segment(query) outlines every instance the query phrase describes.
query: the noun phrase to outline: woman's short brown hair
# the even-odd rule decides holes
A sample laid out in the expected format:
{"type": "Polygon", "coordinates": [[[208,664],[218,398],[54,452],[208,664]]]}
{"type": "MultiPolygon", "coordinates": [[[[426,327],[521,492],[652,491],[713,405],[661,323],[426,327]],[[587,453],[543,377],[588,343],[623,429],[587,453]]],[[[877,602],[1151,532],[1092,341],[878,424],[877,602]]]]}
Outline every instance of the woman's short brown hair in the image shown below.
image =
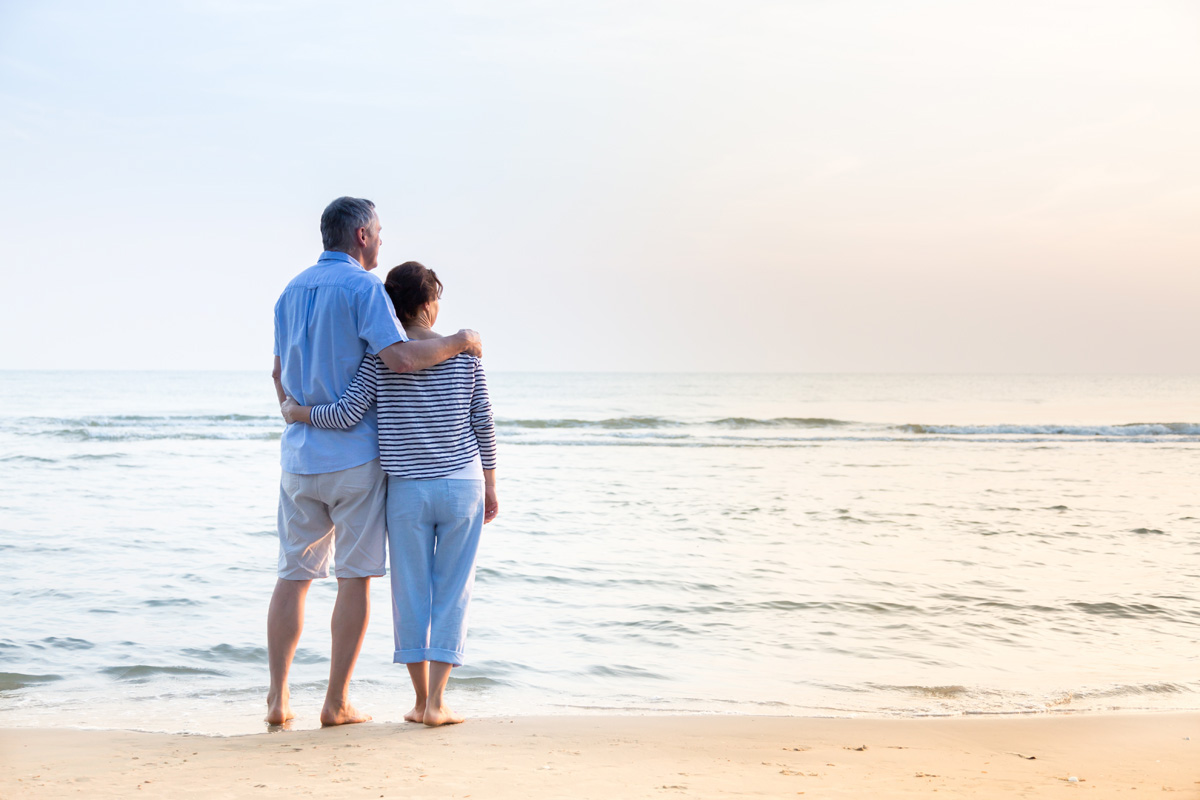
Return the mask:
{"type": "Polygon", "coordinates": [[[411,322],[423,306],[442,295],[443,286],[434,271],[415,261],[409,261],[390,269],[385,281],[385,288],[393,304],[398,318],[403,322],[411,322]]]}

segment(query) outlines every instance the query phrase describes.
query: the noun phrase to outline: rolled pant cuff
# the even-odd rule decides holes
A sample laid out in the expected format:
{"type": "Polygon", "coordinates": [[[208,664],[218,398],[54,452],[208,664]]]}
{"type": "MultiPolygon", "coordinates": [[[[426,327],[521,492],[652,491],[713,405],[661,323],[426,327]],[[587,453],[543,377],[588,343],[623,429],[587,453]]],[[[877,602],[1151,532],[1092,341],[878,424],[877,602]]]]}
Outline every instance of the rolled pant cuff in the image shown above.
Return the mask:
{"type": "Polygon", "coordinates": [[[463,652],[437,648],[425,648],[426,660],[447,663],[460,667],[463,663],[463,652]]]}
{"type": "Polygon", "coordinates": [[[419,663],[427,660],[425,648],[416,648],[414,649],[398,649],[394,651],[393,663],[401,663],[406,664],[419,663]]]}
{"type": "Polygon", "coordinates": [[[458,666],[463,665],[463,656],[461,652],[437,648],[415,648],[415,649],[394,650],[393,663],[411,664],[426,661],[437,661],[458,666]]]}

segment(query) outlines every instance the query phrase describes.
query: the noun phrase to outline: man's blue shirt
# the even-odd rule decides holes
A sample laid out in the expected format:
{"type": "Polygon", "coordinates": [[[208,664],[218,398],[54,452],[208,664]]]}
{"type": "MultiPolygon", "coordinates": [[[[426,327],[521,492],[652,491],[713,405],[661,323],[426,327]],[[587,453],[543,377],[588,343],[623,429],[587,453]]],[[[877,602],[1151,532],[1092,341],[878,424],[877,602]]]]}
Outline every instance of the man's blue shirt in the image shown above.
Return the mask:
{"type": "MultiPolygon", "coordinates": [[[[303,406],[336,402],[352,381],[366,352],[375,354],[393,343],[407,340],[380,279],[362,268],[355,258],[340,252],[324,251],[317,264],[302,272],[288,284],[274,307],[275,353],[282,362],[282,383],[286,393],[303,406]]],[[[372,408],[357,425],[347,430],[320,429],[303,423],[288,424],[281,438],[281,467],[289,473],[312,474],[340,471],[364,464],[379,457],[376,408],[372,408]]]]}

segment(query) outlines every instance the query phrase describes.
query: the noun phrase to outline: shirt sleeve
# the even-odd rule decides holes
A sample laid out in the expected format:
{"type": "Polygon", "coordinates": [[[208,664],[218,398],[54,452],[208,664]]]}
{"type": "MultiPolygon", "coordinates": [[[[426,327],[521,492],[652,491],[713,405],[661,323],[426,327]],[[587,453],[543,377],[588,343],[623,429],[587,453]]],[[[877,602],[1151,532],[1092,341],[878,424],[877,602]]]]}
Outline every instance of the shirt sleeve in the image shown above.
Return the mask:
{"type": "Polygon", "coordinates": [[[408,341],[383,285],[379,280],[372,277],[370,287],[357,293],[358,336],[367,343],[367,353],[377,354],[387,347],[398,342],[408,341]]]}
{"type": "Polygon", "coordinates": [[[470,417],[478,445],[483,469],[491,470],[496,468],[497,454],[493,414],[481,360],[476,359],[473,389],[470,410],[470,417]]]}
{"type": "Polygon", "coordinates": [[[378,357],[368,354],[361,363],[357,373],[344,394],[334,403],[313,406],[310,411],[310,423],[318,428],[335,429],[351,428],[358,423],[376,400],[378,383],[377,368],[378,357]]]}

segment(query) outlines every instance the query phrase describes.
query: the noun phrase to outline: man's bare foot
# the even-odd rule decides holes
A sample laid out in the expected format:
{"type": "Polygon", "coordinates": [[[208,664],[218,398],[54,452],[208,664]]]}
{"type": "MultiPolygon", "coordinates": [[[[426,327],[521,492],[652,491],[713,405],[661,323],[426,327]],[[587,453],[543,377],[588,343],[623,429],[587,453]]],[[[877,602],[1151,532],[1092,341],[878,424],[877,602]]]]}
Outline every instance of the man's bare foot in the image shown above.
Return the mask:
{"type": "Polygon", "coordinates": [[[281,725],[294,718],[295,716],[290,707],[289,699],[289,694],[286,690],[278,696],[274,696],[269,693],[267,699],[268,711],[264,720],[271,725],[281,725]]]}
{"type": "Polygon", "coordinates": [[[408,722],[417,723],[422,723],[424,719],[426,704],[424,701],[418,701],[413,709],[412,709],[404,715],[404,720],[408,722]]]}
{"type": "Polygon", "coordinates": [[[359,712],[355,707],[348,705],[331,708],[327,706],[322,709],[320,716],[321,725],[325,727],[368,722],[373,718],[369,715],[359,712]]]}
{"type": "Polygon", "coordinates": [[[434,727],[443,725],[456,724],[464,722],[465,718],[457,714],[444,705],[436,707],[426,705],[422,721],[427,726],[434,727]]]}

